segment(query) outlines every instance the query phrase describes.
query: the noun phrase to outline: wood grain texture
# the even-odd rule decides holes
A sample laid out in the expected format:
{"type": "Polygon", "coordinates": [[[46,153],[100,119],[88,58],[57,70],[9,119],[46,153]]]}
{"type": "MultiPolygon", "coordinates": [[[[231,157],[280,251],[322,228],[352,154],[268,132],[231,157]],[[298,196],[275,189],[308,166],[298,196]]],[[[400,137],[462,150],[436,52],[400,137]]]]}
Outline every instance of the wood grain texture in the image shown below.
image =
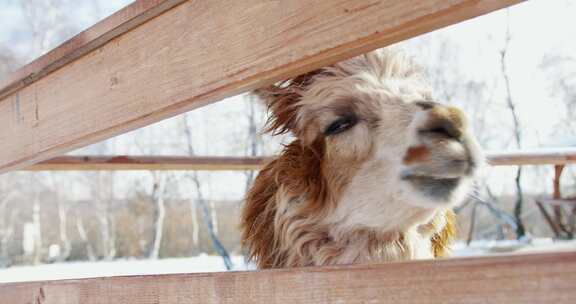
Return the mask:
{"type": "Polygon", "coordinates": [[[501,152],[487,153],[487,160],[490,165],[497,166],[526,165],[555,165],[576,164],[576,148],[562,148],[560,149],[547,149],[533,150],[515,151],[501,152]]]}
{"type": "Polygon", "coordinates": [[[136,0],[134,2],[65,42],[56,48],[21,68],[15,72],[0,80],[0,99],[32,83],[65,65],[75,60],[110,41],[114,38],[130,30],[181,3],[187,0],[136,0]]]}
{"type": "Polygon", "coordinates": [[[192,157],[180,156],[62,156],[38,163],[23,169],[29,171],[113,171],[136,170],[167,170],[171,171],[178,170],[234,171],[259,170],[269,159],[262,157],[202,157],[196,156],[192,157]]]}
{"type": "Polygon", "coordinates": [[[425,0],[399,1],[393,0],[281,1],[241,0],[234,1],[213,0],[209,1],[187,1],[107,42],[102,46],[0,99],[0,172],[19,168],[66,152],[161,120],[254,88],[306,72],[319,67],[501,8],[517,3],[522,0],[425,0]]]}
{"type": "Polygon", "coordinates": [[[363,265],[249,272],[161,275],[121,277],[6,284],[0,285],[0,304],[40,303],[45,304],[64,304],[123,303],[127,304],[154,303],[172,304],[189,303],[347,303],[566,303],[573,304],[576,297],[576,252],[538,254],[407,262],[367,266],[363,265]]]}
{"type": "MultiPolygon", "coordinates": [[[[212,157],[206,156],[202,157],[196,156],[192,157],[182,156],[60,156],[20,169],[27,171],[94,171],[103,170],[107,171],[138,170],[197,170],[220,171],[234,171],[259,170],[273,157],[212,157]]],[[[576,149],[565,149],[561,150],[551,150],[524,152],[510,152],[490,153],[486,155],[488,165],[496,166],[529,165],[564,164],[576,163],[576,149]]]]}

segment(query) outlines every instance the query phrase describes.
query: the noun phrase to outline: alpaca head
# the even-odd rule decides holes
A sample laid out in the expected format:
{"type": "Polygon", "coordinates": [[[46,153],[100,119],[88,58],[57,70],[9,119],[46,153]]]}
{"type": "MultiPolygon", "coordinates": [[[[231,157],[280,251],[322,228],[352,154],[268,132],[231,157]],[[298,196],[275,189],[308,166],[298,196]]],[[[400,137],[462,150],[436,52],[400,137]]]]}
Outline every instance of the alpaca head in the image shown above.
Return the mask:
{"type": "MultiPolygon", "coordinates": [[[[262,177],[273,176],[275,187],[266,191],[274,192],[273,199],[267,198],[268,204],[273,204],[275,234],[281,233],[284,216],[294,215],[306,218],[307,223],[325,227],[332,238],[357,230],[366,229],[383,232],[401,232],[429,223],[439,210],[445,210],[461,202],[471,187],[472,179],[481,158],[476,142],[469,132],[464,114],[457,108],[444,105],[434,99],[419,71],[403,53],[387,50],[369,53],[295,78],[291,80],[257,91],[271,111],[270,130],[276,133],[290,132],[297,138],[276,161],[261,173],[262,177]]],[[[248,199],[247,205],[264,191],[258,187],[258,180],[248,199]]]]}

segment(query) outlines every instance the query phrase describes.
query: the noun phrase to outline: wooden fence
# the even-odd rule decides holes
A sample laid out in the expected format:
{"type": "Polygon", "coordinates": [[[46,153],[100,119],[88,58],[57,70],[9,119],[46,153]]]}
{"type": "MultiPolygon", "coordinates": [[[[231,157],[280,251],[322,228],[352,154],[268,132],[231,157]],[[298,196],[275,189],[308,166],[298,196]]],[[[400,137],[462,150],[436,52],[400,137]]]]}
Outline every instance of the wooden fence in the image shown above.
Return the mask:
{"type": "Polygon", "coordinates": [[[253,303],[424,303],[568,303],[573,304],[576,297],[576,253],[561,253],[529,254],[518,256],[506,256],[392,263],[377,265],[363,265],[328,267],[313,267],[296,269],[247,272],[158,275],[102,278],[57,281],[4,284],[0,285],[0,304],[62,304],[77,303],[88,304],[113,303],[134,304],[147,303],[180,304],[228,303],[232,304],[253,303]]]}
{"type": "MultiPolygon", "coordinates": [[[[237,94],[396,42],[521,2],[517,0],[354,0],[320,1],[293,0],[277,1],[247,0],[139,0],[92,27],[18,71],[0,84],[0,172],[21,169],[63,154],[74,149],[120,134],[237,94]]],[[[392,302],[445,303],[573,303],[576,296],[576,252],[397,263],[378,265],[330,267],[253,272],[144,276],[4,284],[0,285],[0,304],[129,303],[360,303],[392,302]]],[[[38,164],[31,169],[56,169],[68,166],[90,169],[90,164],[124,163],[111,168],[136,168],[134,163],[145,162],[150,170],[155,160],[148,158],[76,158],[64,157],[38,164]]],[[[172,158],[161,162],[166,167],[208,168],[214,164],[209,160],[172,158]]],[[[262,160],[229,160],[227,166],[244,170],[260,164],[262,160]]],[[[503,163],[509,159],[503,156],[492,160],[503,163]]],[[[573,155],[564,161],[574,161],[573,155]]]]}
{"type": "MultiPolygon", "coordinates": [[[[115,171],[122,170],[197,170],[220,171],[235,171],[258,170],[270,159],[265,157],[209,157],[163,156],[61,156],[26,167],[21,170],[34,171],[86,171],[111,170],[115,171]]],[[[576,148],[570,149],[548,149],[529,151],[515,151],[488,153],[486,157],[488,165],[495,166],[528,165],[560,165],[576,163],[576,148]]]]}
{"type": "Polygon", "coordinates": [[[288,0],[282,1],[242,0],[231,1],[219,0],[179,1],[174,0],[138,0],[15,73],[0,88],[0,172],[17,169],[205,105],[239,93],[314,69],[380,47],[496,10],[520,2],[520,0],[350,0],[328,1],[288,0]]]}

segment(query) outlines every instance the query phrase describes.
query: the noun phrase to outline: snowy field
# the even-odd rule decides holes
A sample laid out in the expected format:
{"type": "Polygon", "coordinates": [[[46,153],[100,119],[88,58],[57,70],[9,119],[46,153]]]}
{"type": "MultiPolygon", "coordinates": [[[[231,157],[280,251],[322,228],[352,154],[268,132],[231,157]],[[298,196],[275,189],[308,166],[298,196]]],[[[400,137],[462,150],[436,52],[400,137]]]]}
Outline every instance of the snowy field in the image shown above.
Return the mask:
{"type": "MultiPolygon", "coordinates": [[[[217,256],[200,255],[195,257],[185,258],[176,258],[156,260],[120,260],[108,262],[86,262],[51,264],[36,266],[22,266],[0,269],[0,283],[30,281],[86,278],[133,275],[164,274],[226,271],[221,258],[217,256]]],[[[463,243],[456,244],[452,255],[458,257],[488,255],[507,253],[517,253],[576,250],[576,240],[570,241],[554,241],[550,239],[534,239],[529,241],[476,241],[467,246],[463,243]]],[[[246,270],[247,268],[241,256],[233,256],[235,270],[246,270]]]]}
{"type": "Polygon", "coordinates": [[[564,241],[557,241],[547,238],[537,238],[523,241],[511,240],[498,241],[486,240],[473,241],[468,247],[464,242],[456,243],[453,248],[452,256],[456,257],[481,256],[486,255],[502,254],[525,253],[531,253],[557,251],[576,251],[576,240],[564,241]]]}
{"type": "MultiPolygon", "coordinates": [[[[54,264],[47,264],[36,266],[17,266],[4,269],[0,269],[0,283],[31,281],[103,277],[133,275],[164,274],[203,272],[217,272],[226,270],[222,259],[218,256],[202,255],[188,258],[176,258],[153,260],[118,260],[112,261],[60,263],[54,264]]],[[[236,270],[247,270],[242,257],[235,255],[232,259],[236,270]]]]}

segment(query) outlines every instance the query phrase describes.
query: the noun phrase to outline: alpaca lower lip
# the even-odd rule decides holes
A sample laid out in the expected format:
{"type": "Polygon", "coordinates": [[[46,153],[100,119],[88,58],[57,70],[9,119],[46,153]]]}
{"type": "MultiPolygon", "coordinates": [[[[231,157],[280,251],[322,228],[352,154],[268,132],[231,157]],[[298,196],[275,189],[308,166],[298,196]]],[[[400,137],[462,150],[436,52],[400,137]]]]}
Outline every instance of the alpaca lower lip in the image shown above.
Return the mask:
{"type": "Polygon", "coordinates": [[[442,200],[447,200],[450,196],[454,189],[460,184],[461,178],[459,177],[452,178],[448,178],[429,176],[404,176],[402,179],[407,181],[411,183],[414,187],[420,191],[425,195],[435,199],[442,200]]]}

